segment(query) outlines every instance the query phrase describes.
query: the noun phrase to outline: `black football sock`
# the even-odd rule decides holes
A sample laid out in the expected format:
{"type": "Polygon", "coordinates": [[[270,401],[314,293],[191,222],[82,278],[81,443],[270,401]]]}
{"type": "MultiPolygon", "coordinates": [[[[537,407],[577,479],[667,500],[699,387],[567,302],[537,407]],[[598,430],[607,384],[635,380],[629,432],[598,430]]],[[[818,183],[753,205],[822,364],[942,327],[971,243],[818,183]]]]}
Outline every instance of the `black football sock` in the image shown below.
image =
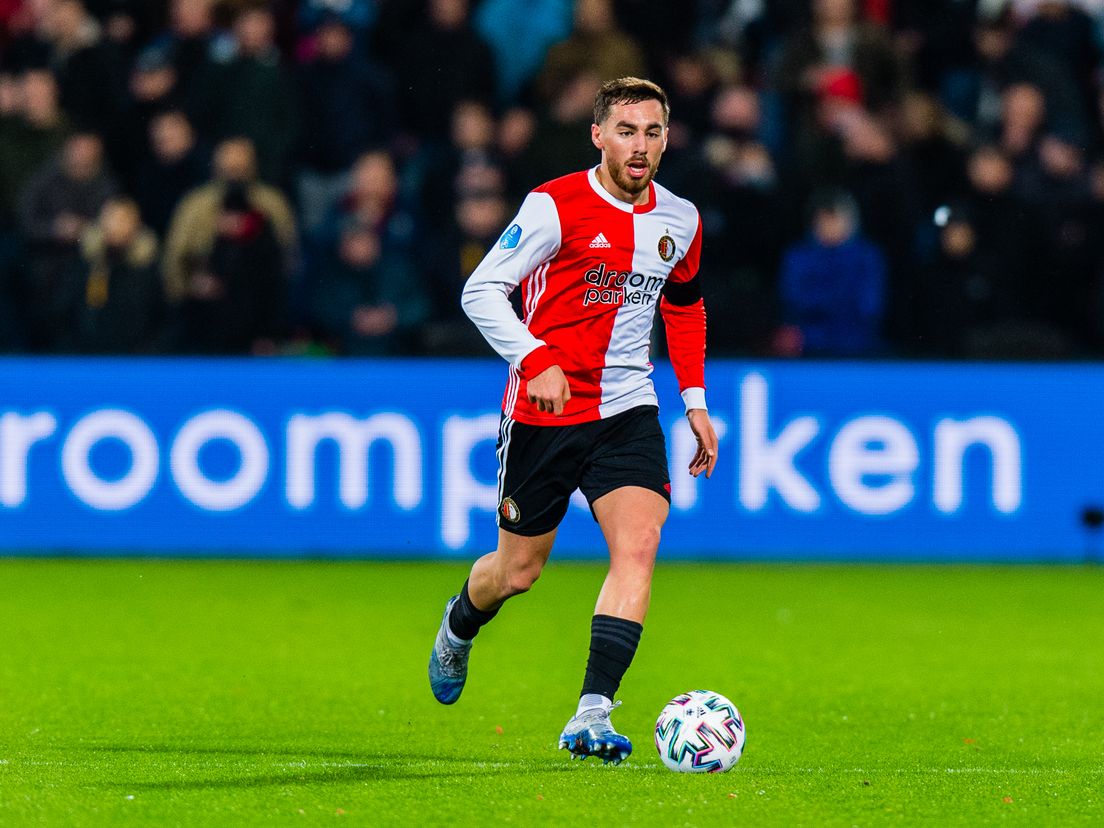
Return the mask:
{"type": "Polygon", "coordinates": [[[592,620],[592,630],[589,656],[581,695],[598,694],[612,700],[620,685],[622,678],[632,661],[637,648],[642,630],[642,625],[636,622],[607,615],[595,615],[592,620]]]}
{"type": "Polygon", "coordinates": [[[468,581],[466,580],[460,593],[449,614],[449,628],[453,635],[464,641],[468,641],[474,638],[481,627],[493,619],[498,612],[497,608],[491,611],[483,611],[474,606],[471,600],[468,589],[468,581]]]}

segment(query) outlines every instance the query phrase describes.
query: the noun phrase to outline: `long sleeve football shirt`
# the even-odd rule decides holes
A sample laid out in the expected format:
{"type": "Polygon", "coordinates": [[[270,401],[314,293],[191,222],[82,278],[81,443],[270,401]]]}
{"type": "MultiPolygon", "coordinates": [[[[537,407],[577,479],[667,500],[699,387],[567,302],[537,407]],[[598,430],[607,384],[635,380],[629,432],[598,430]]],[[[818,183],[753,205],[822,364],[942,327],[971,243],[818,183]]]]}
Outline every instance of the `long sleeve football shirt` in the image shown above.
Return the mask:
{"type": "Polygon", "coordinates": [[[649,346],[655,311],[658,304],[667,330],[668,350],[686,408],[705,408],[705,312],[697,279],[701,242],[701,222],[695,206],[654,182],[649,185],[649,200],[637,206],[620,201],[603,189],[593,168],[550,181],[529,193],[516,217],[470,277],[463,291],[462,307],[490,344],[510,365],[502,412],[509,418],[532,425],[567,425],[609,417],[639,405],[659,405],[650,376],[649,346]],[[539,411],[525,395],[525,382],[557,363],[568,378],[571,396],[561,416],[539,411]],[[523,318],[519,319],[508,298],[519,285],[522,290],[523,318]]]}

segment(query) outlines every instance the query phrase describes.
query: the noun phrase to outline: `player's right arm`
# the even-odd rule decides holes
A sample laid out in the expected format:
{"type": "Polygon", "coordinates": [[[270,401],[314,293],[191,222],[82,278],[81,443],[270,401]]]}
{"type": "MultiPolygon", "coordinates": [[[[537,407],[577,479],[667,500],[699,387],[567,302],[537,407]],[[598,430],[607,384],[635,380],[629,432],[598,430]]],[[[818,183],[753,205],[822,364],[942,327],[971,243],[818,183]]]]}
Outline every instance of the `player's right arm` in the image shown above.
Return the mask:
{"type": "Polygon", "coordinates": [[[554,200],[547,193],[534,191],[527,196],[514,220],[468,279],[461,300],[464,311],[497,353],[510,363],[529,384],[529,397],[540,409],[559,413],[570,396],[566,380],[553,352],[543,341],[534,336],[517,316],[509,300],[510,294],[529,276],[537,280],[530,294],[539,291],[545,265],[559,252],[561,238],[560,221],[554,200]]]}

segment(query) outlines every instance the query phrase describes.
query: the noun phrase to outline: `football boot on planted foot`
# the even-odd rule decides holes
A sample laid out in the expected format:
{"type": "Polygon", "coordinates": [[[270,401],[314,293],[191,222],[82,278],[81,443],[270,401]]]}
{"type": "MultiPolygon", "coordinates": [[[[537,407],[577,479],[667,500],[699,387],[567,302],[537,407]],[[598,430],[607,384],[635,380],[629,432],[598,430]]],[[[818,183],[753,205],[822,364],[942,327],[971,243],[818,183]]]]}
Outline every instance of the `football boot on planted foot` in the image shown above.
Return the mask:
{"type": "Polygon", "coordinates": [[[568,750],[572,757],[584,760],[589,756],[599,757],[606,763],[612,762],[617,765],[632,753],[632,745],[628,738],[618,733],[614,730],[610,721],[610,712],[621,703],[617,702],[608,708],[604,706],[589,708],[577,714],[567,723],[559,739],[559,748],[568,750]]]}
{"type": "Polygon", "coordinates": [[[465,685],[471,642],[457,644],[450,638],[447,625],[450,611],[460,596],[454,596],[447,603],[442,621],[430,657],[428,671],[431,689],[436,699],[443,704],[451,704],[457,701],[465,685]]]}

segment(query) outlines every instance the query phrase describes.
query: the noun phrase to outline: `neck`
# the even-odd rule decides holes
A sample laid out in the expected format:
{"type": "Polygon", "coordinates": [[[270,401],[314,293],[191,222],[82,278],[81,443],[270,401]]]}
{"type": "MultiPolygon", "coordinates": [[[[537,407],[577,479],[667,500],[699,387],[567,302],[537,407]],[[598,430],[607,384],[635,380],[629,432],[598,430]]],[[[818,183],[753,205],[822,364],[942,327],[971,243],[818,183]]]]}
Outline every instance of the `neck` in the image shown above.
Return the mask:
{"type": "Polygon", "coordinates": [[[650,195],[650,183],[640,192],[635,194],[627,192],[617,185],[607,170],[605,162],[598,167],[597,176],[598,180],[602,187],[615,198],[626,203],[634,205],[643,205],[648,203],[650,195]]]}

